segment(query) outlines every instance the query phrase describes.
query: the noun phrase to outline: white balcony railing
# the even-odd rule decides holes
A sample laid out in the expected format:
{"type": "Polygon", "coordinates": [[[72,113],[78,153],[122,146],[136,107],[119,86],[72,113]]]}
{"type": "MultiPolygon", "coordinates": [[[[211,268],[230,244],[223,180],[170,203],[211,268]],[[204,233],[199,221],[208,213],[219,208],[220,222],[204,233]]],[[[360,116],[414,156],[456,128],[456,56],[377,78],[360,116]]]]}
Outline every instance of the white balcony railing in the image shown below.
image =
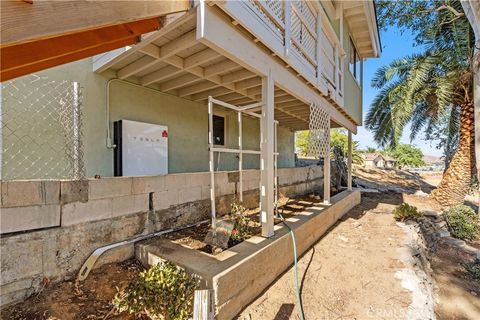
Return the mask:
{"type": "Polygon", "coordinates": [[[301,75],[324,92],[328,92],[339,105],[343,106],[343,90],[344,50],[319,1],[302,1],[256,0],[242,1],[228,0],[223,3],[222,8],[239,23],[253,34],[260,41],[268,47],[278,56],[284,60],[301,75]]]}

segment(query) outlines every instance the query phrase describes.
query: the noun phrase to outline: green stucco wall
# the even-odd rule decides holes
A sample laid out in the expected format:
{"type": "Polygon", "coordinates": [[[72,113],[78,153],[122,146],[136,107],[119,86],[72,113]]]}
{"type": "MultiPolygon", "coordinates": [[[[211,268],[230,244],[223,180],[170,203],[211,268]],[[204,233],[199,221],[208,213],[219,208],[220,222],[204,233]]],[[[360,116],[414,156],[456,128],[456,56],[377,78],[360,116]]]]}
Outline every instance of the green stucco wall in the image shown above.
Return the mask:
{"type": "MultiPolygon", "coordinates": [[[[207,142],[208,117],[206,104],[202,104],[179,98],[175,96],[115,81],[110,84],[110,112],[111,122],[122,119],[141,121],[169,126],[169,173],[208,171],[208,155],[207,142]]],[[[106,148],[106,87],[108,76],[98,75],[92,72],[91,59],[86,59],[37,73],[51,80],[66,80],[79,82],[83,90],[83,104],[84,146],[86,174],[90,177],[95,175],[108,176],[113,175],[113,151],[106,148]]],[[[279,127],[278,133],[279,167],[294,167],[294,134],[289,128],[279,127]]],[[[244,116],[243,121],[243,135],[244,148],[259,150],[259,119],[244,116]]],[[[226,117],[227,133],[226,143],[228,147],[236,147],[237,139],[237,118],[235,113],[215,108],[226,117]]],[[[230,154],[216,155],[216,161],[215,165],[218,170],[236,170],[238,161],[234,155],[230,154]]],[[[244,168],[259,168],[259,155],[246,155],[244,159],[244,168]]],[[[10,121],[5,116],[2,122],[10,121]]]]}

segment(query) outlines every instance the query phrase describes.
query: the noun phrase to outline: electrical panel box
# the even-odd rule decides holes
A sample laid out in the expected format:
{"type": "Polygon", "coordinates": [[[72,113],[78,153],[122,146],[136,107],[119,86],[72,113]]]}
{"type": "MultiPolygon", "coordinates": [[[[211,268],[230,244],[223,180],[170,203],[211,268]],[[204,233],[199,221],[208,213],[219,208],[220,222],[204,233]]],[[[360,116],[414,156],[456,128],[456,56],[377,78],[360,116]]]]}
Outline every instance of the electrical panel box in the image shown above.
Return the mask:
{"type": "Polygon", "coordinates": [[[168,126],[147,123],[128,120],[119,120],[114,123],[114,142],[116,146],[114,154],[114,176],[138,176],[159,175],[168,174],[168,126]]]}

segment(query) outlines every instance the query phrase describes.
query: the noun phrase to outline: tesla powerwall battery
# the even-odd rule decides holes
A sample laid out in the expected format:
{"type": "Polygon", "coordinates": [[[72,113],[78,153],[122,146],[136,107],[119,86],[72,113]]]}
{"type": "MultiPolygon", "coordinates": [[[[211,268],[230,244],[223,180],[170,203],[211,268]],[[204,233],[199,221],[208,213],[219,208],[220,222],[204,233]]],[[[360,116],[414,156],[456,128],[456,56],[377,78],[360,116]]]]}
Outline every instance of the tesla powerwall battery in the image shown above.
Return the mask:
{"type": "Polygon", "coordinates": [[[114,164],[115,176],[135,176],[160,175],[168,173],[168,127],[159,125],[127,120],[121,120],[114,123],[114,143],[116,143],[114,164]]]}

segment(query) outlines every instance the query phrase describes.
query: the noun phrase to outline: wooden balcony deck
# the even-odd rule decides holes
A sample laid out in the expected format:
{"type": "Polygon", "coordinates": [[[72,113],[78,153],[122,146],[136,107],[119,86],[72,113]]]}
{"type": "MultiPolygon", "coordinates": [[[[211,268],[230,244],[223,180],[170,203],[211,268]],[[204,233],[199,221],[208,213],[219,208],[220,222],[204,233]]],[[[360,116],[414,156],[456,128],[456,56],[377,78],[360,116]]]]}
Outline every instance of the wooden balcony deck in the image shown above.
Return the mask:
{"type": "Polygon", "coordinates": [[[345,52],[320,3],[304,1],[295,2],[273,1],[226,1],[210,2],[193,8],[187,13],[159,30],[143,37],[140,43],[130,48],[120,49],[94,58],[94,70],[99,73],[109,70],[114,72],[117,77],[191,100],[205,102],[209,96],[236,105],[245,105],[261,101],[261,78],[271,70],[275,75],[275,118],[281,125],[296,130],[308,129],[311,102],[321,103],[331,111],[332,127],[342,126],[356,133],[356,123],[343,107],[343,79],[345,52]]]}
{"type": "Polygon", "coordinates": [[[313,1],[252,1],[227,1],[220,3],[219,7],[233,19],[235,24],[239,24],[255,36],[256,40],[261,42],[311,84],[324,94],[334,100],[339,106],[343,106],[343,76],[345,52],[342,45],[319,2],[313,1]]]}

